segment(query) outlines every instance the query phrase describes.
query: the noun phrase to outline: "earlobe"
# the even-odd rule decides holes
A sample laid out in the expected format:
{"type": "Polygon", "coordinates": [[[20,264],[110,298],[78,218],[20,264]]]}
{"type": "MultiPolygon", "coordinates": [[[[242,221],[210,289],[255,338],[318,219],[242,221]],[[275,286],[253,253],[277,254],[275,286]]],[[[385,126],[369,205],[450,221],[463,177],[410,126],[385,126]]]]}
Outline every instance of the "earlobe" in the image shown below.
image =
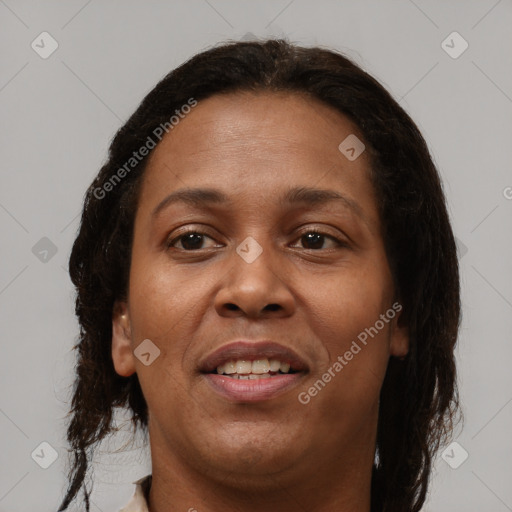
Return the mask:
{"type": "Polygon", "coordinates": [[[390,354],[401,359],[402,359],[408,354],[409,350],[409,330],[405,322],[399,322],[400,314],[393,320],[391,333],[390,354]]]}
{"type": "Polygon", "coordinates": [[[131,328],[129,312],[125,302],[116,301],[114,305],[112,319],[112,357],[115,370],[120,376],[128,377],[135,373],[135,365],[133,352],[131,342],[131,328]]]}

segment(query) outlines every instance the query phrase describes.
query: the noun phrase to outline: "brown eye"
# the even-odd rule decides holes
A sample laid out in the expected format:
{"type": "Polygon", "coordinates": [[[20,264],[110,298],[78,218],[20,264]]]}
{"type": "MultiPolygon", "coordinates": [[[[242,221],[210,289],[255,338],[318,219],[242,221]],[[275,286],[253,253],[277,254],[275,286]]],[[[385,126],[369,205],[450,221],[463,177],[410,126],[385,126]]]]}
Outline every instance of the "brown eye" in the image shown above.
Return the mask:
{"type": "Polygon", "coordinates": [[[304,248],[314,250],[325,249],[324,244],[326,240],[330,240],[335,243],[334,247],[346,246],[346,244],[341,240],[331,235],[317,231],[310,231],[301,235],[300,239],[302,244],[303,244],[304,248]]]}
{"type": "Polygon", "coordinates": [[[167,244],[167,248],[174,247],[181,250],[192,251],[200,249],[203,249],[202,245],[206,237],[210,239],[212,238],[204,233],[196,231],[188,231],[171,240],[167,244]],[[181,247],[175,247],[176,242],[181,242],[181,247]]]}

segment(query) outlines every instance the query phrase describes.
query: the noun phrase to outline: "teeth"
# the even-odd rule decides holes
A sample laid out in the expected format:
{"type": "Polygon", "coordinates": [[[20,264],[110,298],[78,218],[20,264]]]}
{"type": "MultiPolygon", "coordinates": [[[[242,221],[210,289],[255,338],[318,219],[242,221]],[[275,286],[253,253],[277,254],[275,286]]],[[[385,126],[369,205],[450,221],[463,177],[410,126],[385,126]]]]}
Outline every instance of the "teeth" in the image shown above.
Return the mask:
{"type": "Polygon", "coordinates": [[[261,374],[268,373],[270,368],[269,362],[268,359],[263,359],[259,360],[256,360],[252,362],[252,373],[255,374],[261,374]]]}
{"type": "Polygon", "coordinates": [[[229,374],[233,374],[236,373],[236,363],[233,361],[232,361],[225,363],[223,373],[229,374]]]}
{"type": "Polygon", "coordinates": [[[252,363],[251,361],[241,360],[237,360],[236,363],[236,373],[239,374],[247,374],[251,373],[252,369],[252,363]]]}
{"type": "Polygon", "coordinates": [[[270,371],[275,372],[279,371],[281,364],[279,360],[275,359],[271,359],[269,363],[270,369],[270,371]]]}
{"type": "Polygon", "coordinates": [[[236,379],[251,380],[262,379],[266,379],[271,378],[271,374],[263,374],[259,375],[255,374],[241,375],[237,374],[233,374],[228,376],[231,378],[236,379]]]}
{"type": "Polygon", "coordinates": [[[286,363],[281,363],[280,367],[280,371],[283,373],[288,373],[288,372],[290,368],[290,364],[286,363]]]}
{"type": "Polygon", "coordinates": [[[231,360],[217,367],[217,373],[231,375],[235,378],[251,379],[260,378],[267,378],[271,376],[269,372],[274,374],[280,371],[282,373],[288,373],[290,369],[290,364],[276,359],[269,359],[265,358],[252,361],[244,360],[231,360]]]}

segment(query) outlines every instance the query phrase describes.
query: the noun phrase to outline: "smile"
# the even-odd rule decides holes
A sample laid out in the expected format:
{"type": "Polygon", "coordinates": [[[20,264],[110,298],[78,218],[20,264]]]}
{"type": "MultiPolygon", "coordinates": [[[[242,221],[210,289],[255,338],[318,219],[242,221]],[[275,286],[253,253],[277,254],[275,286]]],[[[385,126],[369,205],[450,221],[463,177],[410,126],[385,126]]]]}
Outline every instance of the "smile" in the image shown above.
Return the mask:
{"type": "Polygon", "coordinates": [[[269,372],[264,374],[234,374],[228,375],[215,373],[203,374],[203,376],[210,387],[214,392],[230,402],[241,403],[266,401],[275,398],[287,391],[296,386],[305,374],[304,372],[286,373],[273,373],[269,372]]]}
{"type": "Polygon", "coordinates": [[[290,348],[267,339],[266,341],[236,341],[220,347],[212,353],[205,355],[203,360],[198,365],[201,376],[216,394],[229,401],[237,403],[255,402],[269,400],[278,396],[297,385],[302,378],[308,373],[308,366],[304,360],[290,348]]]}
{"type": "Polygon", "coordinates": [[[289,363],[281,361],[277,359],[265,359],[257,359],[253,361],[241,359],[236,360],[232,360],[218,366],[216,370],[218,374],[223,374],[228,375],[233,378],[267,378],[274,375],[280,374],[286,374],[292,371],[289,363]]]}

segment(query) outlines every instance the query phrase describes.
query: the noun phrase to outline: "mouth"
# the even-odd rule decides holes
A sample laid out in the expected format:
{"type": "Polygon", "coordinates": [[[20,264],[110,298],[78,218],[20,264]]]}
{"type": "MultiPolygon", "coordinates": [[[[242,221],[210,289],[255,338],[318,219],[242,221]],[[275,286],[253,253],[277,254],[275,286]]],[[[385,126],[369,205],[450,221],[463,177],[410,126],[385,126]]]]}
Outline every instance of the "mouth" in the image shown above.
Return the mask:
{"type": "Polygon", "coordinates": [[[213,391],[232,402],[253,402],[271,399],[296,386],[309,370],[306,362],[291,349],[271,341],[254,342],[238,341],[224,346],[207,356],[198,368],[213,391]]]}

